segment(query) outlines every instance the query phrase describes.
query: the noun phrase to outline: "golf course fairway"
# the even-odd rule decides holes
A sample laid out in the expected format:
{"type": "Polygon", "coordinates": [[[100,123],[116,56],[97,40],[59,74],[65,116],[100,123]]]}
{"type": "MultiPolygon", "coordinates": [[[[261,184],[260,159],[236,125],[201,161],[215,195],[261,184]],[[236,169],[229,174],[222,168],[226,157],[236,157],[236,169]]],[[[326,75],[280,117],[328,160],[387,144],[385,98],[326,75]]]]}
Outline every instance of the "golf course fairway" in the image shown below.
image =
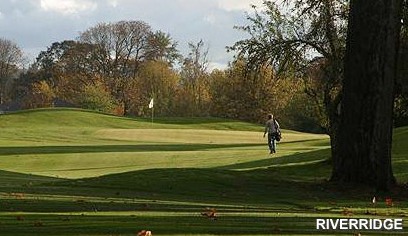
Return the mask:
{"type": "Polygon", "coordinates": [[[357,187],[351,188],[328,182],[331,170],[329,137],[325,135],[304,133],[284,129],[276,154],[270,155],[263,134],[263,126],[238,121],[215,118],[155,118],[153,123],[148,119],[125,118],[77,109],[38,109],[0,115],[0,235],[81,235],[85,236],[108,235],[116,236],[135,235],[142,230],[149,230],[154,235],[328,235],[408,235],[408,206],[407,199],[408,165],[408,127],[395,129],[393,145],[393,165],[394,173],[401,187],[389,193],[377,194],[357,187]],[[403,219],[404,230],[394,231],[316,230],[316,218],[398,218],[403,219]],[[214,212],[214,216],[209,217],[208,211],[214,212]]]}

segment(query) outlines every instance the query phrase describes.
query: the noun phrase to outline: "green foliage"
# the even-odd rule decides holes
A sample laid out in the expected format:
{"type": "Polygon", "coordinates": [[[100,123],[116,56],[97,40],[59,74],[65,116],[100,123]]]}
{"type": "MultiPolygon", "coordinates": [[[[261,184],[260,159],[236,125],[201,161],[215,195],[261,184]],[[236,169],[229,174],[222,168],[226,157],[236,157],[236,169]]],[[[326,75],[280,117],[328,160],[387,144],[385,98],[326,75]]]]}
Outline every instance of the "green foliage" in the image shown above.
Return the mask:
{"type": "Polygon", "coordinates": [[[176,61],[180,59],[181,55],[179,53],[177,49],[177,42],[173,41],[170,35],[165,33],[161,31],[157,31],[153,33],[148,37],[148,42],[146,52],[146,60],[151,61],[149,60],[158,61],[163,61],[169,64],[169,65],[173,65],[176,61]]]}
{"type": "Polygon", "coordinates": [[[103,112],[110,113],[112,112],[115,106],[115,101],[113,97],[112,97],[110,93],[104,85],[100,83],[90,84],[83,87],[81,92],[79,93],[79,97],[77,102],[82,108],[87,109],[103,112]]]}
{"type": "Polygon", "coordinates": [[[281,121],[281,125],[286,128],[304,132],[319,133],[324,133],[325,131],[321,125],[322,123],[316,115],[316,107],[311,98],[302,92],[302,86],[299,86],[294,92],[291,97],[291,99],[287,102],[286,106],[280,109],[279,117],[282,117],[281,121]]]}

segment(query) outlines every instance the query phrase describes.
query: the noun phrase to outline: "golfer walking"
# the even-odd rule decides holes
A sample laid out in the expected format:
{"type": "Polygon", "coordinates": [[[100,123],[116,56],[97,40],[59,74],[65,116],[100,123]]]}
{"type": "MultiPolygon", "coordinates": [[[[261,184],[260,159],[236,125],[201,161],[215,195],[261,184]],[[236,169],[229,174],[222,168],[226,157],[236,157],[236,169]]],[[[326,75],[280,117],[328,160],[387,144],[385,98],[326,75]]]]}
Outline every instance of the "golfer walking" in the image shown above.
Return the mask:
{"type": "Polygon", "coordinates": [[[280,128],[279,124],[276,119],[275,120],[273,114],[269,114],[268,116],[268,120],[266,122],[265,129],[263,137],[265,137],[266,134],[268,134],[268,144],[270,152],[270,154],[276,153],[276,138],[279,134],[280,136],[280,128]]]}

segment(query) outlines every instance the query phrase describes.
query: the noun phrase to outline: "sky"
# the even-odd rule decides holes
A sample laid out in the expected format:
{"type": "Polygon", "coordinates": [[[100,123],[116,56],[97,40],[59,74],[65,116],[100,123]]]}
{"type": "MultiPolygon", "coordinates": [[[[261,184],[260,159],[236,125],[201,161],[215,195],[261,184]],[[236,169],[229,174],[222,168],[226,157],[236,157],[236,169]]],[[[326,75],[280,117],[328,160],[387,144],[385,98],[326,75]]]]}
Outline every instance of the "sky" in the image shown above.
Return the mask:
{"type": "Polygon", "coordinates": [[[237,41],[246,37],[245,33],[237,30],[232,27],[246,24],[246,13],[252,12],[251,5],[261,5],[262,0],[0,0],[0,37],[14,41],[24,52],[29,62],[33,61],[40,51],[46,50],[54,42],[59,42],[65,40],[75,40],[81,32],[101,22],[115,22],[123,20],[138,20],[143,21],[150,25],[153,30],[160,30],[169,34],[178,43],[178,47],[183,55],[187,55],[189,42],[196,43],[201,39],[205,42],[209,50],[208,56],[210,69],[217,68],[223,69],[233,57],[233,53],[227,53],[225,47],[231,46],[237,41]]]}

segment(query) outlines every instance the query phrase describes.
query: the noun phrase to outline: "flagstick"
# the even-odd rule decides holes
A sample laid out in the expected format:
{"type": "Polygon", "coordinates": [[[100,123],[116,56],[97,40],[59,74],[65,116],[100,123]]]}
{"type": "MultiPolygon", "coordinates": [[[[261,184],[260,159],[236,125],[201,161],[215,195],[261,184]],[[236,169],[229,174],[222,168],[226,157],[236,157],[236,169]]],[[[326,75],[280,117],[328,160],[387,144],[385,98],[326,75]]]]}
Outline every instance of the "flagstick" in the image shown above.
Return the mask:
{"type": "Polygon", "coordinates": [[[153,110],[152,111],[151,122],[153,125],[154,117],[154,99],[153,97],[150,101],[149,105],[149,109],[153,110]]]}
{"type": "Polygon", "coordinates": [[[154,105],[152,108],[152,116],[151,121],[153,125],[154,117],[154,105]]]}

